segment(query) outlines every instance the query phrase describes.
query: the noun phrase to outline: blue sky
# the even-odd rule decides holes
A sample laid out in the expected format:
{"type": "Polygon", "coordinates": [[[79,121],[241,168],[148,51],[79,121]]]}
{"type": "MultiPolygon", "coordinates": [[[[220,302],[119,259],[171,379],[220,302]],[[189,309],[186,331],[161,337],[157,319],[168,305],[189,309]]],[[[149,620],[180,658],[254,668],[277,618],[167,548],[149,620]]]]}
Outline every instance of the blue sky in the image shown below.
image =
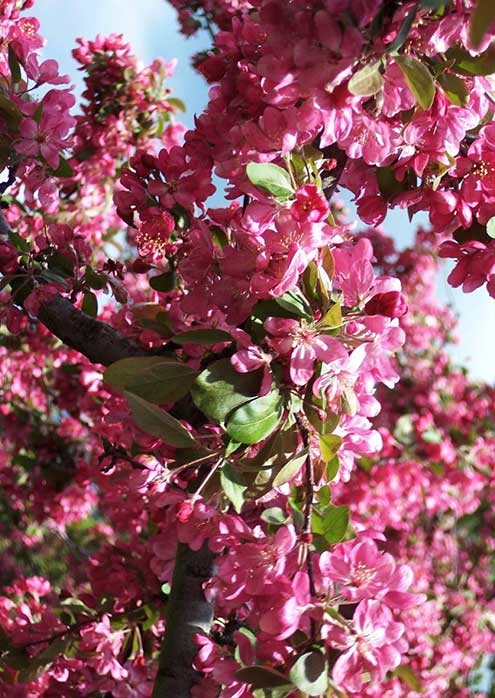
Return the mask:
{"type": "MultiPolygon", "coordinates": [[[[174,94],[186,102],[187,112],[183,119],[187,126],[192,126],[193,114],[201,111],[207,100],[207,88],[204,82],[190,67],[190,55],[209,46],[208,36],[187,39],[179,34],[175,11],[163,0],[37,0],[33,13],[41,20],[41,33],[47,38],[46,57],[57,58],[63,72],[68,73],[79,89],[81,85],[76,63],[70,55],[77,36],[92,38],[97,34],[122,33],[131,44],[136,54],[147,64],[158,55],[168,60],[176,57],[179,62],[174,76],[169,82],[174,94]]],[[[482,379],[493,383],[495,379],[495,300],[491,299],[483,288],[467,296],[458,289],[451,289],[445,281],[449,269],[445,269],[439,280],[439,297],[453,306],[460,318],[459,336],[461,340],[459,345],[452,350],[453,357],[468,367],[473,378],[482,379]]],[[[414,229],[403,212],[395,211],[388,216],[385,227],[401,246],[411,241],[414,229]]]]}

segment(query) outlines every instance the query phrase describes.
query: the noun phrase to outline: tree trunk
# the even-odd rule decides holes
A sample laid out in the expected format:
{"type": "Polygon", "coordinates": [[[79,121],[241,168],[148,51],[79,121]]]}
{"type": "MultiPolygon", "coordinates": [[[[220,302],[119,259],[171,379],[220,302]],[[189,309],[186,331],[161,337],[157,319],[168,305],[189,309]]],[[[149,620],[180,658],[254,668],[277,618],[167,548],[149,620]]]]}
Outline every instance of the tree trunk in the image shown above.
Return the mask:
{"type": "Polygon", "coordinates": [[[193,551],[186,545],[179,542],[178,546],[171,591],[167,607],[165,635],[162,642],[158,670],[153,691],[152,698],[191,698],[191,690],[201,677],[193,668],[194,660],[199,648],[194,639],[197,633],[205,634],[209,632],[213,617],[213,604],[207,601],[203,589],[204,583],[213,576],[214,555],[205,545],[200,551],[193,551]]]}

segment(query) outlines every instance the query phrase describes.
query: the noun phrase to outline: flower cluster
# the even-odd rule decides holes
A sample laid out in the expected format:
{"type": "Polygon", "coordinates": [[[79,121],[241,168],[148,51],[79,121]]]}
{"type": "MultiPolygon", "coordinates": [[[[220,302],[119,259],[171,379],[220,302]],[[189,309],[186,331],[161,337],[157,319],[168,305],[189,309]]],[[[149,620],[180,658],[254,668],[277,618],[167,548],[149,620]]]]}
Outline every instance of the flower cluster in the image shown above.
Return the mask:
{"type": "Polygon", "coordinates": [[[79,116],[71,117],[72,92],[54,86],[36,100],[33,88],[63,84],[53,61],[39,62],[38,22],[21,14],[33,3],[9,0],[1,7],[1,152],[12,174],[0,227],[1,374],[0,521],[1,532],[0,669],[2,698],[61,698],[87,695],[150,696],[153,690],[173,695],[167,680],[190,681],[181,694],[202,698],[247,698],[275,689],[277,696],[309,695],[404,696],[421,692],[429,698],[465,696],[477,656],[491,650],[493,559],[493,393],[450,366],[444,347],[456,323],[433,297],[436,251],[459,260],[450,280],[468,291],[486,282],[494,288],[492,165],[495,139],[489,109],[495,63],[490,33],[478,38],[475,3],[381,3],[376,0],[176,2],[185,33],[193,33],[199,17],[215,35],[212,51],[196,58],[196,67],[212,85],[207,106],[189,132],[171,120],[180,103],[164,85],[174,65],[158,60],[143,68],[120,35],[78,41],[74,54],[86,78],[79,116]],[[429,212],[432,230],[419,232],[416,247],[399,254],[378,227],[357,232],[335,194],[339,187],[351,190],[362,222],[377,227],[393,205],[429,212]],[[227,204],[214,207],[209,198],[224,181],[227,204]],[[164,670],[176,644],[183,666],[164,670]],[[67,327],[52,319],[55,308],[64,308],[67,327]],[[114,295],[102,308],[99,295],[107,289],[114,295]]]}

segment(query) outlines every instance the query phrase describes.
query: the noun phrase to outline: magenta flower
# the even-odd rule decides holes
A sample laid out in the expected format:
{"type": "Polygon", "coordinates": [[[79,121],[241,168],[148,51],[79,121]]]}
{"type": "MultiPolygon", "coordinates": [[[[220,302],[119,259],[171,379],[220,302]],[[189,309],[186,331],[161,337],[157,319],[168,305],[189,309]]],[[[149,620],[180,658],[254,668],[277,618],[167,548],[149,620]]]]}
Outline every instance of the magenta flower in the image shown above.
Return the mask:
{"type": "Polygon", "coordinates": [[[272,336],[267,341],[269,345],[281,355],[290,354],[290,364],[289,371],[290,377],[295,385],[305,385],[312,377],[316,360],[328,363],[347,357],[347,352],[340,342],[333,337],[320,334],[316,326],[308,323],[304,320],[300,321],[289,319],[269,317],[263,325],[272,336]]]}
{"type": "Polygon", "coordinates": [[[344,650],[335,663],[332,674],[334,680],[338,685],[352,693],[360,692],[363,682],[363,673],[368,673],[372,681],[382,681],[388,671],[397,667],[400,663],[402,654],[407,648],[407,642],[401,638],[405,629],[403,624],[394,621],[391,610],[378,601],[374,600],[366,600],[359,604],[353,616],[353,632],[348,631],[334,625],[330,626],[326,641],[335,649],[344,650]]]}
{"type": "Polygon", "coordinates": [[[322,222],[326,220],[329,214],[329,208],[328,203],[319,191],[317,186],[313,184],[306,184],[298,189],[295,196],[295,201],[291,208],[291,211],[297,220],[305,222],[322,222]]]}
{"type": "Polygon", "coordinates": [[[56,169],[59,164],[60,152],[65,146],[59,135],[57,125],[50,119],[42,115],[39,125],[34,119],[28,118],[23,119],[19,127],[20,139],[15,146],[18,153],[34,158],[41,155],[51,168],[56,169]]]}

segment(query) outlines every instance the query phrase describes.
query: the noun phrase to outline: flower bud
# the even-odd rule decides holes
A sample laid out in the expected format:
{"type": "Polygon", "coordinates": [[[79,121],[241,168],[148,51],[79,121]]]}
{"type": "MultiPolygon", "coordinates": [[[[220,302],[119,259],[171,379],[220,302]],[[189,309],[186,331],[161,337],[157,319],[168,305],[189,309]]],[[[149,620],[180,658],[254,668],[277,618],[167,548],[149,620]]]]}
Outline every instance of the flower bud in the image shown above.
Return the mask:
{"type": "Polygon", "coordinates": [[[407,312],[408,307],[402,294],[397,291],[388,291],[390,292],[380,293],[372,297],[365,306],[365,313],[369,315],[380,315],[392,318],[401,317],[407,312]]]}

